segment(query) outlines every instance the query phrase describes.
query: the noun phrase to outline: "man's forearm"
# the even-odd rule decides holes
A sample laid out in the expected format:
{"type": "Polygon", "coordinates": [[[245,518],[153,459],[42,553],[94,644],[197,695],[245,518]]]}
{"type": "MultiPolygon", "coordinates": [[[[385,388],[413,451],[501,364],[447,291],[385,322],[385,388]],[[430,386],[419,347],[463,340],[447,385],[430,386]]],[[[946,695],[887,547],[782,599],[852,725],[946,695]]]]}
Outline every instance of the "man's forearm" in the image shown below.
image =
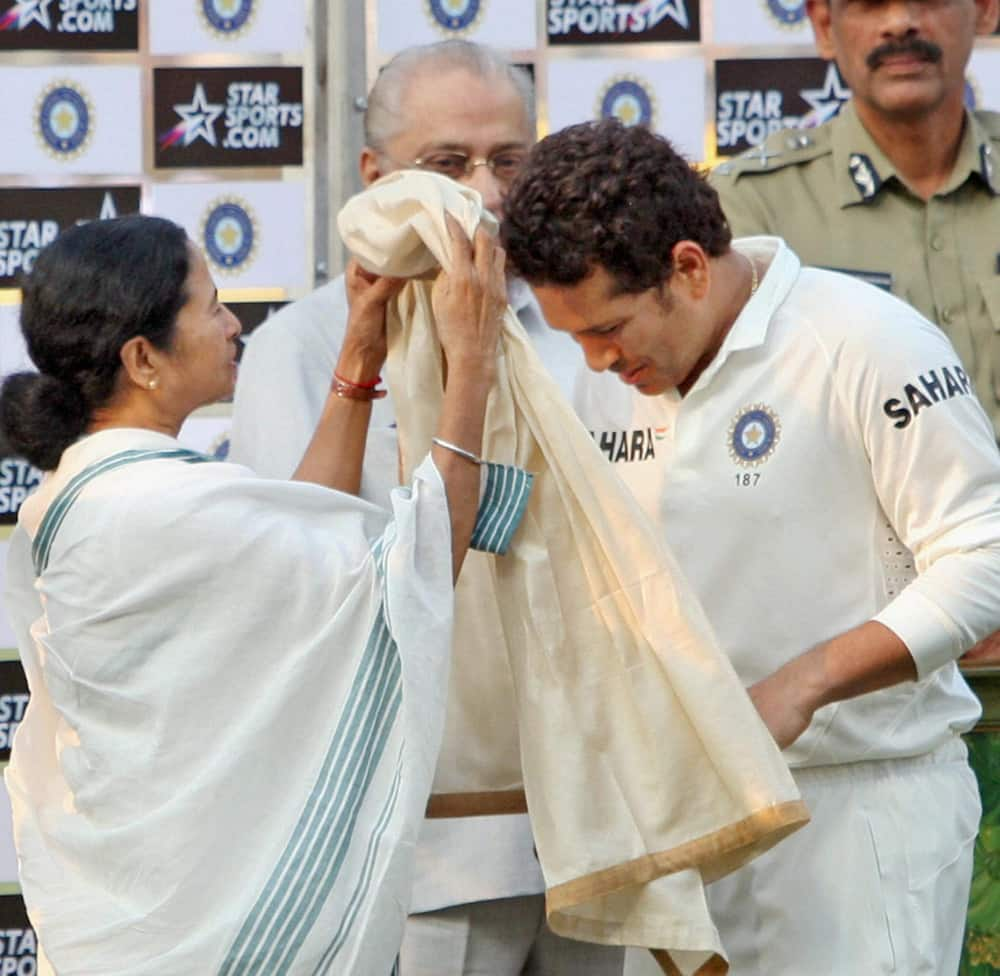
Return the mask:
{"type": "Polygon", "coordinates": [[[750,696],[781,749],[791,745],[806,729],[816,710],[826,705],[917,678],[916,666],[906,646],[894,632],[877,621],[870,621],[806,651],[751,687],[750,696]]]}

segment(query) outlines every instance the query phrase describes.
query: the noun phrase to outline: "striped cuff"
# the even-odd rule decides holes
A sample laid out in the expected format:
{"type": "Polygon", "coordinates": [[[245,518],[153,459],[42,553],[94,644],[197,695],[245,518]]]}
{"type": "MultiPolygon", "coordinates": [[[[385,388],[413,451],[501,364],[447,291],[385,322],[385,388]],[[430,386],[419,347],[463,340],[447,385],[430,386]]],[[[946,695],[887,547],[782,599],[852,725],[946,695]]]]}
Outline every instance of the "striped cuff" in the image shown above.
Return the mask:
{"type": "Polygon", "coordinates": [[[485,484],[470,545],[472,549],[504,555],[507,551],[512,538],[522,519],[531,491],[534,476],[518,468],[505,465],[484,462],[486,473],[485,484]]]}

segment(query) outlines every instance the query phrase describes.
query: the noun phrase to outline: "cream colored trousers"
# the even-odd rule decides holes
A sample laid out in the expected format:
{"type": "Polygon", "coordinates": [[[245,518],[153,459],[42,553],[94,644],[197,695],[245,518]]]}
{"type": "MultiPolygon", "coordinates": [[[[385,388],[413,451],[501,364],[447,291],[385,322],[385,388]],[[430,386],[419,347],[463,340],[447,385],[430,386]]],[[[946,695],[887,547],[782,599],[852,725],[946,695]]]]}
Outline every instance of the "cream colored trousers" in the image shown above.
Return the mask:
{"type": "MultiPolygon", "coordinates": [[[[812,822],[777,848],[706,889],[710,908],[731,963],[731,976],[954,976],[958,970],[971,877],[973,848],[981,811],[977,782],[966,760],[965,744],[959,739],[925,757],[796,770],[795,779],[812,813],[812,822]]],[[[625,976],[663,976],[647,951],[629,950],[625,976]]]]}
{"type": "Polygon", "coordinates": [[[407,922],[400,957],[400,976],[622,976],[625,950],[559,937],[545,925],[544,895],[539,894],[478,902],[410,916],[407,922]]]}

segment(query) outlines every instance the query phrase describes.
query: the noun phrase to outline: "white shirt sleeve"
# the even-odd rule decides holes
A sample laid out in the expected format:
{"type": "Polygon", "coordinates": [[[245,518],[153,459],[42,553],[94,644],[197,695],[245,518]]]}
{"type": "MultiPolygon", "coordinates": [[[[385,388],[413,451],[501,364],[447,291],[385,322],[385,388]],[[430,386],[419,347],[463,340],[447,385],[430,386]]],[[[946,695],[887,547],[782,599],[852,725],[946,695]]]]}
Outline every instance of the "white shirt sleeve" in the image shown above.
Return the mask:
{"type": "Polygon", "coordinates": [[[882,508],[901,541],[913,555],[917,577],[874,617],[897,634],[911,651],[920,679],[968,650],[975,642],[1000,628],[1000,459],[992,428],[951,345],[941,331],[900,304],[896,315],[875,327],[876,335],[845,349],[837,380],[849,415],[858,428],[870,461],[874,485],[882,508]]]}
{"type": "Polygon", "coordinates": [[[229,460],[247,465],[259,475],[272,478],[289,478],[298,466],[318,422],[327,395],[346,326],[347,306],[343,278],[338,278],[311,295],[280,310],[249,336],[241,361],[233,406],[229,460]]]}

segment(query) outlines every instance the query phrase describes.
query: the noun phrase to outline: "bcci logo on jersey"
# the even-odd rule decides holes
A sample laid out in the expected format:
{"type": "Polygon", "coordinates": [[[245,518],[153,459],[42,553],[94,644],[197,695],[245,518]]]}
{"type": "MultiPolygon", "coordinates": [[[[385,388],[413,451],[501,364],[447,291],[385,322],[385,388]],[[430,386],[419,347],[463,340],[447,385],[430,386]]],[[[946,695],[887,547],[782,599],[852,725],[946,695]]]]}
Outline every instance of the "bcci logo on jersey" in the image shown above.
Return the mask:
{"type": "Polygon", "coordinates": [[[81,86],[71,82],[61,81],[46,87],[40,95],[36,103],[35,120],[36,137],[48,154],[62,161],[69,161],[79,156],[88,149],[94,127],[94,113],[91,101],[81,86]]]}
{"type": "Polygon", "coordinates": [[[763,463],[772,455],[780,439],[781,425],[776,414],[766,404],[758,403],[744,408],[734,419],[727,433],[727,439],[730,456],[738,464],[744,467],[752,467],[763,463]]]}
{"type": "Polygon", "coordinates": [[[216,269],[225,274],[237,274],[242,272],[253,260],[259,237],[251,208],[246,202],[234,197],[227,197],[214,201],[208,208],[203,224],[202,238],[205,250],[216,269]]]}
{"type": "Polygon", "coordinates": [[[796,28],[806,19],[806,0],[763,0],[767,11],[780,27],[796,28]]]}
{"type": "Polygon", "coordinates": [[[485,0],[425,0],[425,10],[433,25],[449,35],[461,34],[472,30],[479,25],[485,10],[485,0]]]}
{"type": "Polygon", "coordinates": [[[207,27],[215,36],[230,39],[239,35],[249,28],[255,11],[254,0],[196,0],[201,17],[207,27]]]}
{"type": "Polygon", "coordinates": [[[615,118],[627,126],[642,125],[653,128],[656,118],[656,102],[652,87],[642,79],[633,74],[613,77],[599,92],[596,109],[597,119],[615,118]]]}

